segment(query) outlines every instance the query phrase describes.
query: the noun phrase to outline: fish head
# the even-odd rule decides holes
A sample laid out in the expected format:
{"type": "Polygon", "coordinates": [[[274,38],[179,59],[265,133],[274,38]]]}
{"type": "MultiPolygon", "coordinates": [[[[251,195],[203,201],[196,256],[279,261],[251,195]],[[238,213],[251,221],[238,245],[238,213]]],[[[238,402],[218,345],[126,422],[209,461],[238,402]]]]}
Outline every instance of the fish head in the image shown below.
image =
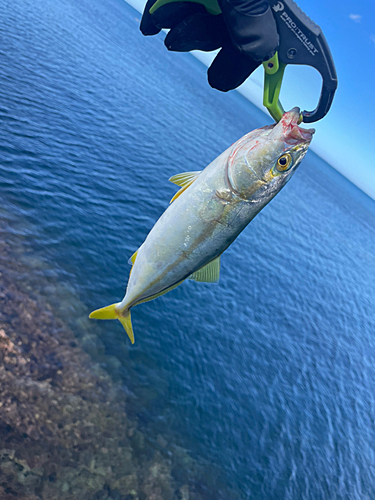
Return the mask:
{"type": "Polygon", "coordinates": [[[306,154],[314,133],[315,129],[304,129],[298,126],[300,115],[299,107],[285,113],[278,123],[259,129],[249,134],[236,143],[228,161],[228,178],[234,190],[241,198],[251,201],[257,201],[264,198],[266,202],[278,193],[293,175],[306,154]]]}

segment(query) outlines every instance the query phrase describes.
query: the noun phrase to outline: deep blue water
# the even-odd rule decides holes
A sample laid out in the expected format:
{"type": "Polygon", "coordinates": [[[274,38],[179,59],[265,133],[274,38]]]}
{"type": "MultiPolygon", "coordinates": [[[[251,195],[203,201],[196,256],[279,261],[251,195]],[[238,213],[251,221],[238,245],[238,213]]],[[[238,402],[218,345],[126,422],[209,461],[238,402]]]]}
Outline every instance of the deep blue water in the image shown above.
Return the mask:
{"type": "Polygon", "coordinates": [[[235,92],[224,96],[207,87],[204,67],[188,54],[167,54],[161,37],[143,38],[138,29],[138,13],[121,0],[23,0],[19,2],[0,0],[0,189],[3,208],[14,220],[7,230],[23,236],[30,255],[45,261],[70,298],[59,304],[55,296],[57,314],[63,314],[78,336],[97,335],[108,354],[121,361],[116,373],[134,399],[134,414],[151,439],[161,433],[172,446],[184,446],[198,463],[210,463],[219,472],[214,482],[225,499],[231,486],[245,499],[375,499],[375,421],[374,203],[311,151],[288,186],[257,217],[222,257],[221,281],[217,286],[189,282],[163,297],[135,308],[132,314],[136,343],[131,347],[120,324],[114,322],[90,323],[86,316],[93,309],[122,299],[129,271],[128,258],[138,248],[176,190],[166,179],[179,172],[201,169],[228,146],[247,132],[270,122],[265,115],[235,92]]]}

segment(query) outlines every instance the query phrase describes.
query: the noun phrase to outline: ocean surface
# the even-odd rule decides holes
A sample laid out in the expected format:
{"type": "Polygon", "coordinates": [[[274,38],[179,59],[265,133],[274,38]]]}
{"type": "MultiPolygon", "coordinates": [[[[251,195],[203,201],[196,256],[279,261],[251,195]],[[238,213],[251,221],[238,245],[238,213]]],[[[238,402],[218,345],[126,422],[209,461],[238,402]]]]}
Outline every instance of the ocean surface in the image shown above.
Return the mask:
{"type": "Polygon", "coordinates": [[[38,290],[69,325],[96,362],[102,353],[101,364],[123,387],[129,401],[129,413],[148,437],[149,446],[163,444],[169,454],[179,447],[187,451],[192,460],[181,473],[189,478],[191,464],[208,465],[212,483],[203,498],[346,500],[375,498],[375,277],[374,254],[375,203],[313,153],[308,155],[287,187],[262,211],[223,256],[220,284],[215,285],[187,282],[165,296],[135,308],[132,315],[136,342],[132,347],[119,323],[88,321],[89,311],[122,299],[130,267],[127,262],[167,206],[176,189],[167,179],[176,173],[201,169],[232,143],[252,129],[271,123],[267,116],[235,92],[225,95],[208,88],[204,66],[190,55],[167,53],[161,36],[145,38],[139,32],[139,14],[122,0],[0,0],[0,182],[2,225],[17,260],[17,240],[27,251],[22,257],[37,284],[39,275],[51,282],[38,290]]]}

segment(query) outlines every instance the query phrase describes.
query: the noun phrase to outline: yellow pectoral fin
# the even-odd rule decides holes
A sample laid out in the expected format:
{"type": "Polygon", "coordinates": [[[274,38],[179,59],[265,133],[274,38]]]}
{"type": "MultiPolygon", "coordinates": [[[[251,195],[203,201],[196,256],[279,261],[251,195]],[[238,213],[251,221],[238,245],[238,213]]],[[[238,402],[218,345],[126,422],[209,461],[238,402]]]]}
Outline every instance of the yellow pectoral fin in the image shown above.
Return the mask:
{"type": "Polygon", "coordinates": [[[130,310],[125,309],[124,311],[121,311],[116,308],[120,303],[116,303],[96,310],[90,313],[89,318],[92,319],[107,320],[111,320],[118,319],[123,326],[127,334],[130,339],[132,344],[134,344],[134,336],[131,321],[131,317],[130,310]]]}

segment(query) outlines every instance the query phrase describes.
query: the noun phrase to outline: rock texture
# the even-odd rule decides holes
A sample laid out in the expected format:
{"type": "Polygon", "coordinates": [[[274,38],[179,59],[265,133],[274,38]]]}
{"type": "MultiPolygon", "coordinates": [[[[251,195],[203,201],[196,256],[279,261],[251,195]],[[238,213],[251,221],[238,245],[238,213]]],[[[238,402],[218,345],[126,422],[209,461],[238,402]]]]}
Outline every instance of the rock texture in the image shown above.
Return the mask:
{"type": "MultiPolygon", "coordinates": [[[[11,259],[0,259],[1,270],[0,281],[0,500],[175,500],[204,499],[190,484],[177,485],[172,475],[173,463],[159,444],[159,449],[145,444],[145,437],[137,428],[136,422],[128,418],[126,410],[126,396],[121,387],[99,365],[95,364],[66,325],[54,315],[50,305],[34,291],[27,292],[27,287],[16,284],[20,274],[19,264],[10,265],[11,259]]],[[[8,250],[2,241],[0,249],[3,255],[8,250]]],[[[163,437],[159,436],[158,441],[164,443],[163,437]]]]}

